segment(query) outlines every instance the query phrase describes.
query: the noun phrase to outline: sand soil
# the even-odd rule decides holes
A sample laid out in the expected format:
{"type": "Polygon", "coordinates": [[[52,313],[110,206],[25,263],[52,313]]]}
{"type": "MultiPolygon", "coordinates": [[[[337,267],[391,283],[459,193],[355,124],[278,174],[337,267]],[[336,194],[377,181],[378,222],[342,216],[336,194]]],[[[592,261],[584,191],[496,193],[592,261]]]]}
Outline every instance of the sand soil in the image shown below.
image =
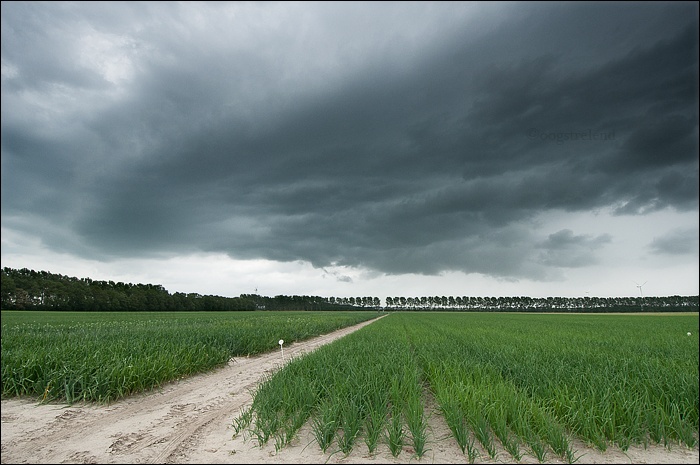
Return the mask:
{"type": "MultiPolygon", "coordinates": [[[[306,425],[291,443],[279,451],[275,450],[274,439],[261,448],[249,432],[234,436],[233,419],[252,402],[252,393],[260,381],[292,359],[333,341],[372,322],[366,322],[303,342],[296,343],[284,348],[284,356],[278,351],[254,357],[233,359],[224,367],[216,371],[170,383],[156,390],[130,397],[108,405],[78,404],[70,406],[54,404],[40,405],[35,401],[23,399],[2,400],[1,463],[27,463],[46,464],[69,463],[310,463],[469,463],[468,457],[461,452],[441,416],[433,409],[429,410],[428,450],[419,460],[408,443],[397,457],[392,456],[387,445],[381,442],[374,454],[370,454],[360,438],[352,453],[346,456],[332,447],[324,454],[315,442],[310,427],[306,425]]],[[[699,463],[698,448],[651,446],[647,448],[634,447],[624,452],[612,447],[604,453],[576,443],[578,463],[699,463]]],[[[482,450],[474,463],[517,463],[503,449],[492,459],[482,450]]],[[[524,449],[520,463],[539,463],[533,455],[524,449]]],[[[566,463],[550,453],[545,463],[566,463]]]]}

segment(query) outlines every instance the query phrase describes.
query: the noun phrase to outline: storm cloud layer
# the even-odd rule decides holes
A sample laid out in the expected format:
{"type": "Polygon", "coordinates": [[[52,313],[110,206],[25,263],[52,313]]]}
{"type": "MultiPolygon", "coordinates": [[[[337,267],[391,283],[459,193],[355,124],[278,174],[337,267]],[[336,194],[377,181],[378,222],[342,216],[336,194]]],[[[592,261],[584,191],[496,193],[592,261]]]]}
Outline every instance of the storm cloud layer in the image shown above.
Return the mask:
{"type": "MultiPolygon", "coordinates": [[[[568,228],[540,230],[540,215],[559,212],[608,211],[615,215],[645,215],[665,209],[698,212],[698,3],[315,3],[38,3],[2,2],[2,226],[37,236],[50,248],[95,260],[221,251],[235,258],[310,262],[314,267],[351,266],[389,274],[459,271],[512,279],[549,279],[560,269],[588,266],[614,241],[612,234],[587,235],[568,228]]],[[[648,246],[657,254],[697,253],[697,230],[671,231],[648,246]]]]}

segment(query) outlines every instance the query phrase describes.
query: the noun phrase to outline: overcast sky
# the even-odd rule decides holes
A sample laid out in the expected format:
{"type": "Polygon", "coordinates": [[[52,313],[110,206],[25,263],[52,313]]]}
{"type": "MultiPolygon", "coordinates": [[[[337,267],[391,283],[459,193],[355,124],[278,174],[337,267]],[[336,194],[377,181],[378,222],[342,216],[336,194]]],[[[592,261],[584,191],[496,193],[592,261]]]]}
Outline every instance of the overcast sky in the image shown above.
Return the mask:
{"type": "Polygon", "coordinates": [[[2,2],[2,265],[97,279],[162,284],[170,291],[233,296],[256,291],[262,295],[379,296],[577,296],[698,295],[699,283],[698,221],[698,3],[650,2],[593,3],[325,2],[296,3],[156,2],[2,2]]]}

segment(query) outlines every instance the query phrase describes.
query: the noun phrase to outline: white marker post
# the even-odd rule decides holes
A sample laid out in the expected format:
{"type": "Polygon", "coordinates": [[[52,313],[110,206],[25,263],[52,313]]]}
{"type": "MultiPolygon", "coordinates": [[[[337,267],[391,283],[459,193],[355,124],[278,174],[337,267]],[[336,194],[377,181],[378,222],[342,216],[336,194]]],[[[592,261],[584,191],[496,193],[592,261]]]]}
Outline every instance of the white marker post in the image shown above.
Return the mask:
{"type": "Polygon", "coordinates": [[[283,344],[284,342],[281,338],[279,341],[279,346],[280,344],[282,358],[284,357],[283,348],[283,344]]]}

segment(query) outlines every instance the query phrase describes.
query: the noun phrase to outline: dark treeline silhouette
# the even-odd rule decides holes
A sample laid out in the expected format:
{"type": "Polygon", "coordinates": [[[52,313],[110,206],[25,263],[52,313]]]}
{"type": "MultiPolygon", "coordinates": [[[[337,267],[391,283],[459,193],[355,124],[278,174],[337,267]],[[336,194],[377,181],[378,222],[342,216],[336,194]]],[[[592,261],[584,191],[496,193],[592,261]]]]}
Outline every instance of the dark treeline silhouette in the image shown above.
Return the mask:
{"type": "Polygon", "coordinates": [[[387,297],[385,310],[424,311],[436,310],[443,311],[517,312],[588,312],[593,313],[642,312],[698,312],[699,296],[681,296],[676,295],[663,297],[554,297],[536,298],[523,296],[503,297],[452,297],[441,296],[427,297],[387,297]]]}
{"type": "Polygon", "coordinates": [[[379,297],[352,297],[284,296],[267,297],[254,294],[242,294],[238,297],[226,297],[177,292],[171,295],[161,284],[136,284],[71,277],[53,273],[26,269],[14,269],[5,267],[0,272],[0,308],[7,310],[105,311],[231,311],[254,310],[346,310],[425,311],[536,312],[698,312],[698,296],[637,297],[580,297],[576,298],[556,297],[537,298],[525,297],[426,296],[422,297],[387,297],[383,308],[379,297]]]}
{"type": "Polygon", "coordinates": [[[313,296],[290,296],[264,297],[254,294],[237,297],[226,297],[177,292],[171,295],[161,284],[136,284],[71,277],[44,271],[37,271],[26,269],[15,269],[4,267],[0,273],[0,308],[7,310],[103,311],[232,311],[255,310],[331,310],[358,309],[355,306],[331,303],[325,298],[313,296]]]}

